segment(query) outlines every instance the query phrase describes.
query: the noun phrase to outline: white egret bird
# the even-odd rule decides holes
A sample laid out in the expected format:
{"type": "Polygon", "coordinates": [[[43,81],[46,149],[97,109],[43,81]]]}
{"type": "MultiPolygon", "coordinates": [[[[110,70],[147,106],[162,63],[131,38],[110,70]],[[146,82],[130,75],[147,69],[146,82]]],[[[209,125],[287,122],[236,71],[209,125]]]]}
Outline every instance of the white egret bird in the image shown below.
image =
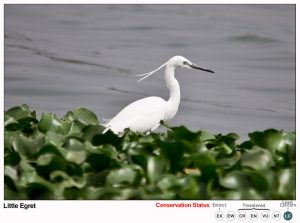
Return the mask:
{"type": "Polygon", "coordinates": [[[177,113],[180,101],[180,87],[178,81],[175,79],[174,74],[176,68],[193,68],[212,73],[214,73],[213,71],[208,69],[202,68],[194,64],[185,58],[181,56],[174,56],[165,63],[158,68],[150,72],[144,74],[136,75],[143,77],[138,81],[141,81],[146,78],[150,76],[157,71],[165,66],[164,78],[167,86],[170,91],[170,96],[167,101],[159,97],[153,96],[144,98],[136,101],[130,104],[123,109],[113,118],[105,125],[106,129],[105,128],[104,133],[110,129],[112,131],[116,134],[122,133],[126,129],[128,128],[134,132],[145,133],[151,132],[157,129],[160,125],[161,121],[166,121],[172,119],[177,113]]]}

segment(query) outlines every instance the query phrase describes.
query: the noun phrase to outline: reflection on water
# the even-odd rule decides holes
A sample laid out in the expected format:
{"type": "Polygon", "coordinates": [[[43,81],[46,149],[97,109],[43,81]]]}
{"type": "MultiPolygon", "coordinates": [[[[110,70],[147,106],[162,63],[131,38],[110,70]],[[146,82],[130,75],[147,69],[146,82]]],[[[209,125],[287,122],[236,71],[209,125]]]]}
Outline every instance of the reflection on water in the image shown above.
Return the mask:
{"type": "Polygon", "coordinates": [[[213,70],[217,73],[213,75],[193,70],[177,70],[176,76],[180,82],[182,98],[178,114],[171,122],[172,125],[185,125],[193,129],[203,129],[218,133],[236,132],[244,137],[249,131],[277,128],[295,132],[295,6],[289,5],[5,5],[5,109],[18,104],[26,103],[39,113],[46,112],[55,112],[61,115],[77,107],[87,107],[96,112],[98,116],[110,118],[129,103],[142,97],[154,95],[168,98],[168,90],[165,85],[161,72],[138,84],[134,75],[147,72],[157,67],[174,55],[182,55],[199,65],[213,70]]]}

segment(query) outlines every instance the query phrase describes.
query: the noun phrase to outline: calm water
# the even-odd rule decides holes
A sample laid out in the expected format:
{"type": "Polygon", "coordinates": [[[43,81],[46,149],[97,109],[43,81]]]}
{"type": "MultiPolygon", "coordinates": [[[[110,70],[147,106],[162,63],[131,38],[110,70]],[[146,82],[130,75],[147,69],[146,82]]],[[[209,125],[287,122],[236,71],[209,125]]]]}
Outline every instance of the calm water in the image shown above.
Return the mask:
{"type": "Polygon", "coordinates": [[[180,83],[182,99],[178,113],[170,123],[172,125],[185,125],[194,130],[203,129],[217,133],[235,132],[245,138],[248,132],[270,128],[277,128],[295,132],[295,7],[291,5],[58,5],[5,5],[5,109],[18,104],[27,103],[40,114],[44,112],[54,112],[61,116],[68,111],[78,107],[86,107],[94,111],[100,117],[111,118],[121,109],[132,101],[146,96],[155,95],[168,98],[168,93],[161,71],[139,84],[134,75],[150,71],[157,67],[174,55],[182,55],[199,65],[214,70],[215,75],[195,70],[186,70],[178,69],[176,75],[180,83]]]}

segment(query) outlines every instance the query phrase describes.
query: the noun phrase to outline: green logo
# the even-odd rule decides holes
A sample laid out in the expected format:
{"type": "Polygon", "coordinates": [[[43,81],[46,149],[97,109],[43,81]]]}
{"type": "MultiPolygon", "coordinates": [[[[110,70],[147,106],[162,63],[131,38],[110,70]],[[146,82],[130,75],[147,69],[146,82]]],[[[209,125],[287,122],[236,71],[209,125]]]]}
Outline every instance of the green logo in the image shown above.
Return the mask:
{"type": "Polygon", "coordinates": [[[284,214],[284,219],[288,221],[292,219],[293,215],[290,211],[286,211],[284,214]]]}

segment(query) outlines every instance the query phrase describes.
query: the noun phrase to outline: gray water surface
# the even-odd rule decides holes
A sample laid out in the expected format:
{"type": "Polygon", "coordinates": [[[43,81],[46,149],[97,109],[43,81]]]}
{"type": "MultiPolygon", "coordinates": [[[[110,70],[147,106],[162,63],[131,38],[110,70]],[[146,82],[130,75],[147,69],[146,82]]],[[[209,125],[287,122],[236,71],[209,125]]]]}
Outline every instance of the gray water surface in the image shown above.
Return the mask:
{"type": "Polygon", "coordinates": [[[154,95],[167,99],[169,95],[161,71],[139,84],[135,75],[153,70],[175,55],[182,55],[197,64],[215,71],[214,75],[196,70],[176,69],[176,75],[181,87],[181,103],[178,113],[169,124],[174,125],[184,125],[194,130],[202,129],[216,133],[236,132],[244,138],[252,131],[273,128],[295,131],[295,5],[290,5],[5,5],[5,109],[20,104],[26,103],[39,114],[46,112],[55,112],[61,117],[68,111],[78,107],[86,107],[94,111],[98,117],[111,118],[127,104],[143,97],[154,95]]]}

